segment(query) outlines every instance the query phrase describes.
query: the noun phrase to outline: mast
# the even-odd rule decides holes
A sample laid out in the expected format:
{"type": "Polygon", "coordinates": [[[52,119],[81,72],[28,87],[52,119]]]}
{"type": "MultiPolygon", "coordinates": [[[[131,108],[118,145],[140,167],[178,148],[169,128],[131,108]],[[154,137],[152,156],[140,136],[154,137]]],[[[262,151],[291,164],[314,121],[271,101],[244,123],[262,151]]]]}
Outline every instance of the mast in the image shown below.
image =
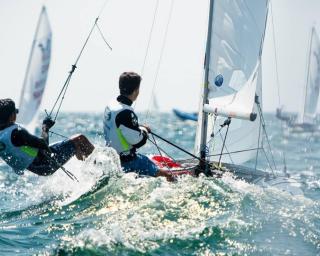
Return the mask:
{"type": "Polygon", "coordinates": [[[23,83],[23,87],[20,95],[19,108],[20,109],[22,105],[23,101],[23,97],[25,92],[26,82],[27,78],[29,74],[30,66],[32,59],[35,47],[35,44],[36,42],[39,29],[43,14],[44,14],[46,10],[45,6],[43,6],[38,20],[36,29],[33,40],[32,45],[32,47],[29,56],[27,67],[23,83]]]}
{"type": "Polygon", "coordinates": [[[309,49],[307,61],[307,71],[306,75],[307,75],[306,79],[305,88],[305,92],[303,104],[303,110],[301,114],[302,114],[302,123],[306,122],[305,121],[305,108],[307,97],[308,90],[309,76],[310,63],[311,55],[312,40],[314,31],[314,27],[312,27],[310,39],[309,49]]]}
{"type": "MultiPolygon", "coordinates": [[[[206,151],[207,133],[208,115],[209,114],[204,111],[203,106],[208,103],[209,103],[208,99],[209,87],[209,66],[210,62],[211,44],[211,40],[213,21],[214,4],[214,0],[210,0],[209,13],[208,29],[207,36],[206,48],[205,59],[205,63],[204,67],[205,71],[204,82],[203,92],[202,94],[203,96],[201,108],[202,108],[201,117],[200,143],[200,159],[205,160],[206,156],[206,151]]],[[[203,163],[206,161],[201,161],[203,163]]]]}

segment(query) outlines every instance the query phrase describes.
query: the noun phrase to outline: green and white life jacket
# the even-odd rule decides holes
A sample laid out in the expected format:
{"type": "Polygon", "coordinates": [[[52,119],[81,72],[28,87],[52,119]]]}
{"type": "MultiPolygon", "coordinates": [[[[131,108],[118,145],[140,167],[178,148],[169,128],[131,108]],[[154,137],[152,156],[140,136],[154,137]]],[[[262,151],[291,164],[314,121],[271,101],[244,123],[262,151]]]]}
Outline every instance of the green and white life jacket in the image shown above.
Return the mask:
{"type": "Polygon", "coordinates": [[[104,133],[105,137],[106,145],[113,147],[120,155],[121,161],[127,156],[135,156],[135,149],[145,144],[147,139],[147,133],[141,126],[139,128],[138,119],[134,112],[133,108],[129,105],[125,104],[121,101],[121,97],[119,96],[117,101],[113,101],[109,103],[105,110],[103,123],[104,127],[104,133]]]}
{"type": "Polygon", "coordinates": [[[0,131],[0,157],[18,174],[23,174],[23,172],[33,161],[36,157],[38,153],[38,149],[28,146],[22,146],[18,147],[13,145],[11,139],[12,131],[17,128],[24,129],[17,124],[13,125],[8,127],[0,131]]]}

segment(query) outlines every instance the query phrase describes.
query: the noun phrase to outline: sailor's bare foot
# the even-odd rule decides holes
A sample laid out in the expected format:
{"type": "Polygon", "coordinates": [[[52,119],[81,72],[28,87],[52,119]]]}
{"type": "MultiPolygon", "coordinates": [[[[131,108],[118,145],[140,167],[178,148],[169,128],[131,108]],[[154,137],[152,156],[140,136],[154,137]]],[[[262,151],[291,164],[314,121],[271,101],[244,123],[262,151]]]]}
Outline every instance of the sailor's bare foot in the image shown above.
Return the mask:
{"type": "Polygon", "coordinates": [[[71,139],[73,142],[75,146],[76,151],[75,155],[78,160],[82,160],[82,161],[86,158],[93,152],[94,148],[94,147],[87,138],[83,135],[74,135],[71,139]]]}

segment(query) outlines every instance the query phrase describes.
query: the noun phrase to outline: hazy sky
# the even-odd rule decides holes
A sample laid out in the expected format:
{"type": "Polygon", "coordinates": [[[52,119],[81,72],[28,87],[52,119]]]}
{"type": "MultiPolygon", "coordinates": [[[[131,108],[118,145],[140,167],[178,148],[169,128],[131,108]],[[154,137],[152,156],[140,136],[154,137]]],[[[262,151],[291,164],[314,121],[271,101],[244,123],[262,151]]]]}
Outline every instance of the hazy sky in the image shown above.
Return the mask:
{"type": "MultiPolygon", "coordinates": [[[[71,66],[76,59],[87,35],[105,0],[0,0],[0,98],[10,97],[18,102],[37,21],[43,3],[46,6],[53,33],[52,58],[46,90],[41,108],[51,108],[67,76],[71,66]]],[[[109,100],[118,95],[118,78],[121,72],[131,70],[141,73],[146,51],[156,0],[109,0],[100,18],[99,24],[109,42],[113,46],[113,51],[108,50],[97,31],[94,32],[78,64],[78,68],[72,78],[62,111],[102,111],[109,100]]],[[[208,0],[174,0],[173,11],[159,72],[156,82],[156,73],[172,0],[161,0],[144,71],[140,98],[137,104],[137,110],[144,110],[148,108],[153,84],[161,110],[169,111],[174,107],[184,110],[197,110],[200,88],[202,83],[204,51],[207,25],[208,0]]],[[[305,81],[307,45],[312,24],[319,22],[320,0],[272,0],[272,6],[277,47],[281,103],[289,110],[298,110],[302,101],[302,87],[305,81]]],[[[263,101],[265,111],[273,111],[278,105],[278,97],[275,72],[274,47],[269,17],[263,55],[263,101]]]]}

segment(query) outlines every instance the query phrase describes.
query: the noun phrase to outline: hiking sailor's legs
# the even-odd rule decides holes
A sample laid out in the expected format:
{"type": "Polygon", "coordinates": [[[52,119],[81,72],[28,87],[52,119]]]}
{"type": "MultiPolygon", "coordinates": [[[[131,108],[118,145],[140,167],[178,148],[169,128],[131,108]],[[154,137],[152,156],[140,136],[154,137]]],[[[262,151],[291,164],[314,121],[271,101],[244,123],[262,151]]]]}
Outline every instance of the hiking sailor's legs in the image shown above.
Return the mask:
{"type": "Polygon", "coordinates": [[[95,147],[90,142],[84,135],[79,134],[77,135],[72,136],[70,140],[74,143],[75,149],[76,150],[75,155],[78,160],[83,160],[90,155],[93,151],[95,147]]]}

